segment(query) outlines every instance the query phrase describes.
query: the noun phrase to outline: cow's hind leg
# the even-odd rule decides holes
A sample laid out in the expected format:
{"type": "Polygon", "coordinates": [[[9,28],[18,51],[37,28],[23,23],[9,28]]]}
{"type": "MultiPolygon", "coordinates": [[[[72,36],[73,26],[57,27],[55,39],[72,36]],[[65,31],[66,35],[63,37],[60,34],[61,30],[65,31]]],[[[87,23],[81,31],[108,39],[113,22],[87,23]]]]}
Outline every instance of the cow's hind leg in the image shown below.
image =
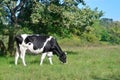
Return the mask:
{"type": "Polygon", "coordinates": [[[16,48],[15,59],[15,65],[17,65],[18,59],[19,57],[19,53],[18,48],[16,48]]]}
{"type": "Polygon", "coordinates": [[[26,66],[25,60],[25,56],[26,50],[24,47],[20,47],[20,53],[21,51],[20,57],[22,60],[23,65],[26,66]]]}
{"type": "Polygon", "coordinates": [[[43,61],[45,58],[47,54],[48,53],[42,53],[40,64],[41,66],[43,62],[43,61]]]}

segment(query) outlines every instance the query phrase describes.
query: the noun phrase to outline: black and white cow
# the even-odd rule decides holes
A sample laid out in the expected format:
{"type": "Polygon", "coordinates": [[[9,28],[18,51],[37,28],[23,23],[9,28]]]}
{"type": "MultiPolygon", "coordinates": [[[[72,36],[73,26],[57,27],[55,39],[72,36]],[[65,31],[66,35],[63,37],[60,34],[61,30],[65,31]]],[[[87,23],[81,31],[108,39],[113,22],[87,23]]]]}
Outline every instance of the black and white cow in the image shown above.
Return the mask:
{"type": "Polygon", "coordinates": [[[39,54],[40,53],[42,54],[41,58],[40,65],[42,65],[44,59],[46,55],[47,55],[50,62],[50,64],[54,64],[52,62],[52,58],[53,54],[56,54],[59,58],[60,61],[64,63],[66,63],[66,54],[62,51],[57,42],[52,36],[35,35],[34,35],[22,34],[21,35],[17,35],[15,38],[17,46],[16,50],[15,61],[16,66],[17,64],[19,56],[22,60],[24,66],[26,66],[25,59],[25,55],[26,51],[29,51],[35,54],[39,54]]]}

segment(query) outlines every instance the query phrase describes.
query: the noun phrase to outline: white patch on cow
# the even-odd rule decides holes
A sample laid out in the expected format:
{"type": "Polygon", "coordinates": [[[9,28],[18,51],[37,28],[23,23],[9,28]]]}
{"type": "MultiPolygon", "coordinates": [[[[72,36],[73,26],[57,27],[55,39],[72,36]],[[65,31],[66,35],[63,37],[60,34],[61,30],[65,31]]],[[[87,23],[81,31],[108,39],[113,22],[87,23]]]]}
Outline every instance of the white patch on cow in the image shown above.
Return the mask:
{"type": "Polygon", "coordinates": [[[28,35],[26,34],[22,34],[21,36],[23,39],[22,46],[27,47],[26,43],[24,42],[26,38],[28,35]]]}
{"type": "Polygon", "coordinates": [[[52,59],[53,53],[51,52],[44,52],[46,53],[42,53],[40,64],[41,66],[43,63],[44,58],[45,60],[46,55],[47,55],[51,65],[53,64],[52,59]]]}
{"type": "Polygon", "coordinates": [[[23,34],[21,35],[23,39],[24,41],[28,35],[29,34],[23,34]]]}
{"type": "Polygon", "coordinates": [[[54,56],[53,55],[53,53],[52,52],[48,52],[47,56],[50,57],[54,56]]]}

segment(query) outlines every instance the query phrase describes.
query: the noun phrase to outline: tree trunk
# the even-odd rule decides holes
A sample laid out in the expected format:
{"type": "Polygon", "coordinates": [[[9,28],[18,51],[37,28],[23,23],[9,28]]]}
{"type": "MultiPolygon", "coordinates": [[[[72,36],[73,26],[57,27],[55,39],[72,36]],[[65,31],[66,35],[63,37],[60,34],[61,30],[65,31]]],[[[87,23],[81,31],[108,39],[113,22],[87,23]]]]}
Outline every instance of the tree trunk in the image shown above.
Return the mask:
{"type": "Polygon", "coordinates": [[[8,49],[9,53],[11,56],[14,55],[14,33],[12,32],[10,33],[9,34],[9,38],[8,45],[8,49]]]}
{"type": "Polygon", "coordinates": [[[6,55],[6,48],[2,40],[0,40],[0,55],[3,55],[1,56],[6,55]]]}
{"type": "MultiPolygon", "coordinates": [[[[9,29],[9,36],[8,34],[9,38],[8,45],[8,50],[10,55],[13,55],[14,51],[14,37],[16,33],[16,28],[18,24],[18,17],[16,15],[18,11],[21,12],[22,10],[23,8],[24,10],[24,4],[29,0],[20,0],[19,4],[16,6],[15,4],[12,8],[9,4],[8,2],[7,6],[11,14],[12,15],[8,17],[11,19],[11,23],[12,29],[9,29]]],[[[11,1],[12,0],[10,0],[10,1],[11,1]]],[[[16,3],[16,2],[15,1],[15,3],[16,3]]]]}

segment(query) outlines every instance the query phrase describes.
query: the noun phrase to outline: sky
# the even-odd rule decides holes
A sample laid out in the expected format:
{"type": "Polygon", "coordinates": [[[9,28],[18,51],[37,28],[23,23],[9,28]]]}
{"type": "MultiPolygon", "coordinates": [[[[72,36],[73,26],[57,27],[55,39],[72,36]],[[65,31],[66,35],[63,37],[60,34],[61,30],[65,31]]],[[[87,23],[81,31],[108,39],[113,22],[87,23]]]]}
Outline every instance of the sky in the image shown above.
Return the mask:
{"type": "Polygon", "coordinates": [[[89,7],[93,9],[97,7],[98,7],[98,10],[102,10],[104,12],[104,16],[102,17],[107,18],[111,18],[115,21],[120,21],[120,0],[84,0],[89,7]]]}

